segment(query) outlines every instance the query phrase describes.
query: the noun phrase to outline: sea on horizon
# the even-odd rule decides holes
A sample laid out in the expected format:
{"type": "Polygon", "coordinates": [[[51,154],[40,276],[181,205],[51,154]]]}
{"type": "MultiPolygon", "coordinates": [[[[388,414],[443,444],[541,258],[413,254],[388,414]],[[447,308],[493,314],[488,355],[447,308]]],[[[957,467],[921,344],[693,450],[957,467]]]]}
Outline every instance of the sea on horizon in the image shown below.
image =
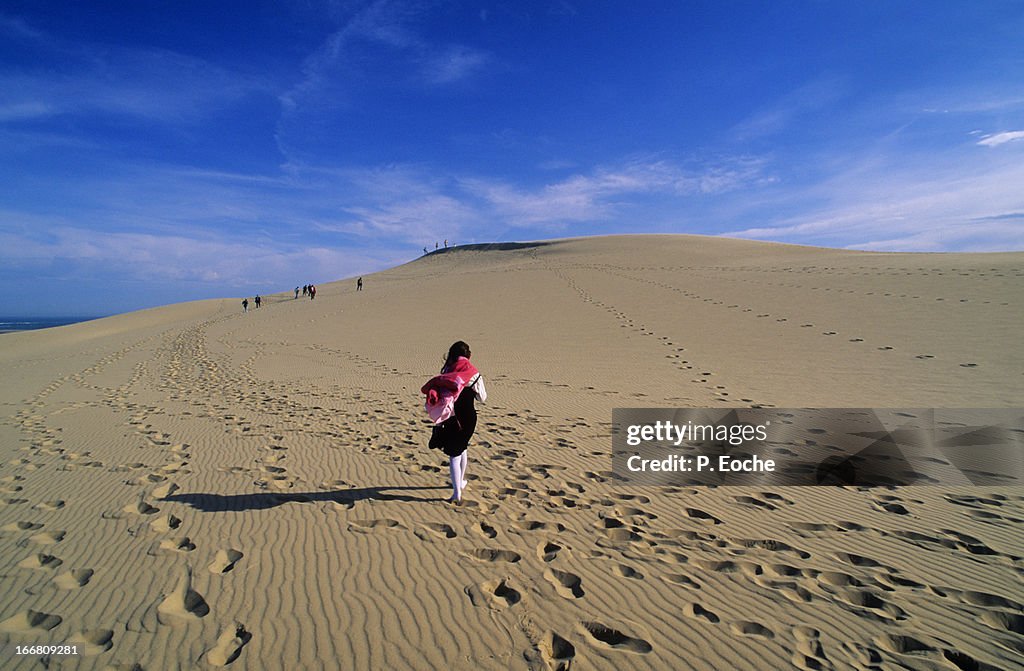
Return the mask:
{"type": "Polygon", "coordinates": [[[4,333],[33,330],[67,325],[91,320],[100,318],[95,316],[87,317],[0,317],[0,334],[4,333]]]}

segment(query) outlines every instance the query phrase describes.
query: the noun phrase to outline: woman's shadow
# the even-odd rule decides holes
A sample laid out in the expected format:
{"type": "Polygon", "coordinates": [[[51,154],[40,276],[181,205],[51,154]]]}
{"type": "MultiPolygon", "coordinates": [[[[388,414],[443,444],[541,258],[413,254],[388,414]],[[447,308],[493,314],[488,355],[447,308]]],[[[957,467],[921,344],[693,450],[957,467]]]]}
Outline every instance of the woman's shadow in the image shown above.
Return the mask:
{"type": "Polygon", "coordinates": [[[294,493],[256,493],[227,495],[211,493],[178,493],[167,496],[159,500],[184,503],[202,512],[219,512],[269,509],[287,503],[305,503],[332,502],[351,507],[358,501],[371,500],[413,502],[433,502],[446,501],[445,497],[425,497],[393,492],[400,492],[424,490],[447,490],[447,486],[393,486],[357,488],[348,490],[294,493]]]}

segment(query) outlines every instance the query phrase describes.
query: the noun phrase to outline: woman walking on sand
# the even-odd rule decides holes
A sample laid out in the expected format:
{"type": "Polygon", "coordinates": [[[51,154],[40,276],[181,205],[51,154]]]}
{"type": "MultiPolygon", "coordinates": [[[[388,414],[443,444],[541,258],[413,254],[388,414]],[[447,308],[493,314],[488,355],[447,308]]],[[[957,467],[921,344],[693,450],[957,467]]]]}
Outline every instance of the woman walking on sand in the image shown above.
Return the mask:
{"type": "Polygon", "coordinates": [[[450,502],[460,503],[467,484],[466,473],[468,463],[467,446],[474,432],[477,420],[475,401],[486,402],[487,395],[482,376],[470,361],[471,352],[469,347],[464,341],[457,341],[450,347],[440,374],[426,383],[421,390],[427,396],[426,407],[428,413],[435,422],[429,444],[430,449],[441,449],[449,458],[450,471],[453,493],[450,502]]]}

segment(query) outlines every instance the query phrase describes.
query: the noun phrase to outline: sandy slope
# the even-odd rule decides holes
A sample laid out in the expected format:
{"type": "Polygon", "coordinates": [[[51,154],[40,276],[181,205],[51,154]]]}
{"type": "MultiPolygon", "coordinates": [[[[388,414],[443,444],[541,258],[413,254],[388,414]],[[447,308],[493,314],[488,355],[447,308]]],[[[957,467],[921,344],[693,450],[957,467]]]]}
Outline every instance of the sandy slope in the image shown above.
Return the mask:
{"type": "Polygon", "coordinates": [[[51,659],[49,668],[182,668],[310,669],[359,668],[836,668],[1009,669],[1024,666],[1024,489],[624,488],[610,477],[610,409],[629,406],[1008,407],[1024,405],[1024,254],[920,255],[860,253],[688,236],[579,239],[508,250],[455,249],[368,277],[360,294],[352,280],[320,287],[315,302],[281,293],[245,316],[236,300],[183,304],[58,329],[0,336],[0,630],[5,668],[39,668],[39,656],[15,657],[12,645],[76,643],[88,656],[51,659]],[[450,508],[445,463],[424,447],[428,431],[418,391],[455,338],[470,342],[491,394],[471,453],[469,503],[450,508]]]}

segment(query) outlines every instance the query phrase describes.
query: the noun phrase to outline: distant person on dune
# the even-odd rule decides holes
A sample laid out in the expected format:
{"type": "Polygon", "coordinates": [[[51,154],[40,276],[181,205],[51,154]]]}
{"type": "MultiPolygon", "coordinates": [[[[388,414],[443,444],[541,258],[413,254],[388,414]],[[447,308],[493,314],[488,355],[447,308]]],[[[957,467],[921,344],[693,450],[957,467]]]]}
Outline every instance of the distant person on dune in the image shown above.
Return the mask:
{"type": "Polygon", "coordinates": [[[316,288],[315,285],[310,285],[309,288],[309,295],[311,300],[315,299],[316,292],[316,288]]]}
{"type": "Polygon", "coordinates": [[[468,464],[467,445],[474,432],[477,421],[475,401],[486,402],[487,394],[482,376],[470,361],[471,352],[469,347],[464,341],[457,341],[450,347],[440,374],[426,383],[421,390],[426,396],[426,409],[435,423],[429,443],[430,449],[440,449],[449,457],[450,471],[453,494],[449,502],[460,503],[467,484],[466,471],[468,464]]]}
{"type": "Polygon", "coordinates": [[[256,295],[254,301],[256,309],[259,309],[261,306],[261,297],[258,295],[256,295]]]}
{"type": "Polygon", "coordinates": [[[361,277],[357,279],[357,291],[362,291],[363,283],[363,281],[361,277]]]}
{"type": "Polygon", "coordinates": [[[297,286],[294,291],[295,291],[294,295],[294,299],[297,299],[299,295],[300,288],[297,286]]]}
{"type": "Polygon", "coordinates": [[[249,299],[245,298],[242,300],[243,312],[247,314],[248,304],[248,300],[249,299]]]}

